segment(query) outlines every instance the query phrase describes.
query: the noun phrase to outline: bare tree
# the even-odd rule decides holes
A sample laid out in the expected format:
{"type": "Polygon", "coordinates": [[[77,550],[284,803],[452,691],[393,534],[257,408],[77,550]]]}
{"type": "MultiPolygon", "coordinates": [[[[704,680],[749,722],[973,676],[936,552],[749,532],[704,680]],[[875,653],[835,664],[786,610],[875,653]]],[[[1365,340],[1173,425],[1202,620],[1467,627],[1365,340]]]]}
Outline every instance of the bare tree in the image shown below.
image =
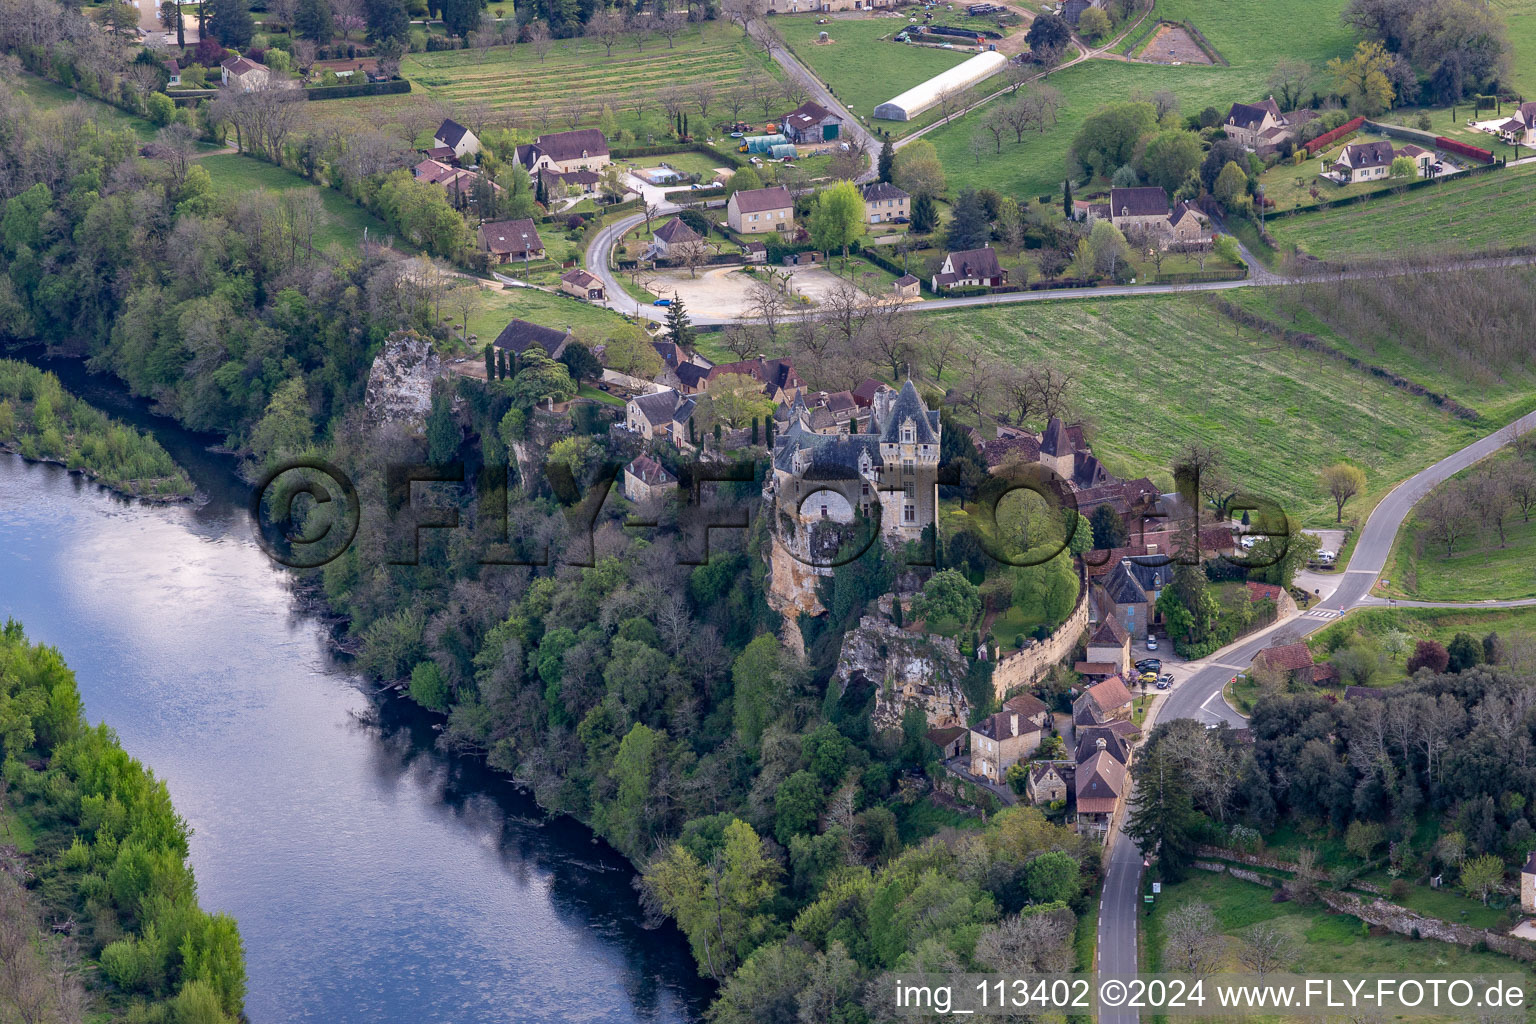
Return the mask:
{"type": "Polygon", "coordinates": [[[701,118],[707,120],[710,109],[716,97],[715,83],[706,78],[700,78],[693,83],[691,88],[692,98],[700,113],[701,118]]]}
{"type": "Polygon", "coordinates": [[[1238,952],[1238,959],[1243,965],[1262,979],[1269,974],[1284,969],[1293,963],[1299,948],[1287,933],[1270,922],[1261,922],[1249,928],[1241,937],[1238,952]]]}
{"type": "Polygon", "coordinates": [[[675,247],[676,257],[680,263],[688,268],[692,279],[696,276],[697,268],[708,261],[710,254],[710,245],[701,238],[685,242],[675,247]]]}
{"type": "Polygon", "coordinates": [[[587,23],[586,35],[605,47],[606,55],[611,58],[613,46],[619,42],[626,30],[626,24],[624,16],[612,10],[602,10],[592,16],[587,23]]]}
{"type": "Polygon", "coordinates": [[[750,89],[745,83],[737,82],[725,90],[721,98],[724,105],[730,111],[732,122],[739,122],[742,109],[750,102],[752,95],[750,89]]]}
{"type": "Polygon", "coordinates": [[[1077,382],[1073,373],[1046,366],[1041,366],[1030,369],[1030,384],[1034,397],[1034,404],[1040,415],[1047,419],[1061,415],[1065,411],[1069,397],[1077,382]]]}
{"type": "Polygon", "coordinates": [[[944,122],[948,123],[953,115],[958,111],[961,103],[961,93],[959,89],[952,87],[941,88],[938,94],[937,99],[941,108],[944,122]]]}
{"type": "Polygon", "coordinates": [[[671,120],[676,121],[684,106],[688,101],[688,95],[686,90],[682,85],[673,84],[665,87],[658,94],[659,101],[671,120]]]}
{"type": "Polygon", "coordinates": [[[998,368],[994,362],[978,349],[972,349],[964,355],[962,382],[961,386],[968,405],[979,418],[982,414],[982,410],[989,404],[996,387],[998,368]]]}
{"type": "Polygon", "coordinates": [[[1157,118],[1160,120],[1169,114],[1179,110],[1179,98],[1170,90],[1159,90],[1153,94],[1151,101],[1155,109],[1157,118]]]}
{"type": "Polygon", "coordinates": [[[809,95],[808,89],[803,82],[793,75],[789,75],[780,83],[780,94],[791,107],[797,107],[806,102],[809,95]]]}
{"type": "Polygon", "coordinates": [[[1008,130],[1009,125],[1004,115],[998,106],[994,105],[988,109],[981,121],[981,128],[992,135],[996,154],[1001,154],[1001,139],[1004,132],[1008,130]]]}
{"type": "Polygon", "coordinates": [[[642,53],[644,45],[654,31],[656,22],[655,16],[650,11],[632,11],[626,19],[626,29],[637,50],[642,53]]]}
{"type": "Polygon", "coordinates": [[[590,111],[590,107],[586,99],[579,94],[571,93],[560,104],[562,114],[570,129],[574,130],[587,116],[590,111]]]}
{"type": "Polygon", "coordinates": [[[777,105],[781,94],[779,84],[770,76],[762,72],[757,72],[748,77],[746,85],[756,103],[762,108],[764,117],[770,117],[773,110],[777,105]]]}
{"type": "Polygon", "coordinates": [[[722,335],[723,345],[740,360],[748,359],[755,353],[762,351],[759,336],[753,325],[743,320],[736,320],[728,325],[722,335]]]}
{"type": "Polygon", "coordinates": [[[685,30],[687,23],[687,13],[670,8],[660,15],[656,25],[657,29],[667,40],[669,48],[673,48],[677,37],[685,30]]]}
{"type": "Polygon", "coordinates": [[[548,25],[542,20],[534,20],[528,24],[526,32],[528,45],[532,47],[540,62],[544,61],[553,46],[553,42],[548,25]]]}
{"type": "Polygon", "coordinates": [[[1038,74],[1037,69],[1025,62],[1012,58],[1004,70],[1004,76],[1008,84],[1011,93],[1016,94],[1023,85],[1038,74]]]}
{"type": "Polygon", "coordinates": [[[1524,462],[1515,462],[1502,470],[1506,487],[1513,503],[1520,511],[1524,522],[1530,522],[1531,511],[1536,505],[1536,469],[1524,462]]]}
{"type": "Polygon", "coordinates": [[[1477,511],[1483,527],[1493,526],[1499,535],[1501,548],[1506,545],[1506,523],[1512,502],[1504,476],[1496,466],[1485,464],[1470,478],[1467,487],[1468,497],[1473,507],[1477,511]]]}
{"type": "Polygon", "coordinates": [[[308,77],[317,58],[317,48],[315,42],[305,39],[295,39],[290,47],[295,67],[304,78],[308,77]]]}
{"type": "Polygon", "coordinates": [[[1464,537],[1471,525],[1470,509],[1464,487],[1458,483],[1443,485],[1432,493],[1421,506],[1418,515],[1424,522],[1431,538],[1445,545],[1447,559],[1452,554],[1456,541],[1464,537]]]}
{"type": "Polygon", "coordinates": [[[171,172],[173,182],[178,188],[185,179],[196,146],[197,132],[190,127],[180,122],[175,122],[159,130],[156,135],[157,149],[156,155],[165,161],[171,172]]]}
{"type": "Polygon", "coordinates": [[[787,307],[787,298],[774,279],[756,275],[748,288],[748,310],[762,324],[770,342],[775,338],[778,325],[787,307]]]}
{"type": "Polygon", "coordinates": [[[1058,112],[1065,102],[1064,97],[1060,90],[1053,86],[1038,84],[1030,89],[1022,98],[1029,112],[1029,122],[1039,134],[1043,134],[1051,127],[1056,125],[1058,112]]]}
{"type": "Polygon", "coordinates": [[[955,331],[942,331],[930,332],[923,349],[923,356],[935,382],[942,382],[943,372],[959,342],[959,336],[955,331]]]}
{"type": "Polygon", "coordinates": [[[766,9],[765,0],[723,0],[721,10],[730,21],[738,25],[745,33],[752,22],[763,15],[766,9]]]}
{"type": "Polygon", "coordinates": [[[1221,965],[1224,951],[1220,927],[1210,907],[1203,902],[1192,902],[1179,907],[1168,915],[1163,924],[1164,938],[1163,962],[1166,967],[1180,973],[1202,978],[1215,973],[1221,965]]]}
{"type": "Polygon", "coordinates": [[[548,98],[541,95],[533,101],[531,106],[532,118],[538,122],[542,130],[546,130],[550,127],[553,117],[554,103],[548,98]]]}

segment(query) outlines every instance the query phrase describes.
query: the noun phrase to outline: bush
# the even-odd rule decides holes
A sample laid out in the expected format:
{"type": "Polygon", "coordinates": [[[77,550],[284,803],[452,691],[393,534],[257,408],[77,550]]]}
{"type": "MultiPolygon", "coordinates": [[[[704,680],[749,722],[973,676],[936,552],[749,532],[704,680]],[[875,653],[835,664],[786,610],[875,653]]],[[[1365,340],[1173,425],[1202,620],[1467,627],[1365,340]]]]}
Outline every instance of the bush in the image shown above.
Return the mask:
{"type": "Polygon", "coordinates": [[[1393,880],[1389,887],[1389,894],[1393,901],[1400,903],[1409,895],[1411,888],[1408,882],[1403,879],[1399,878],[1393,880]]]}
{"type": "Polygon", "coordinates": [[[424,707],[439,712],[447,710],[450,696],[450,690],[435,663],[428,661],[418,663],[412,671],[409,691],[412,699],[424,707]]]}

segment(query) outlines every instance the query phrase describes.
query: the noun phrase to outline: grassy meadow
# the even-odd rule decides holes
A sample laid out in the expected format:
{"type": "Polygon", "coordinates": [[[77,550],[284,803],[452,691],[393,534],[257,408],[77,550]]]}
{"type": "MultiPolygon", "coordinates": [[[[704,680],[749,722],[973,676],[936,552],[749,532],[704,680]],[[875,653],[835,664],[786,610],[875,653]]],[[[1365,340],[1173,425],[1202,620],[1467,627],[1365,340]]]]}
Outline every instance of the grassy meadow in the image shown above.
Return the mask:
{"type": "MultiPolygon", "coordinates": [[[[312,121],[358,127],[420,126],[433,119],[421,111],[459,111],[471,104],[483,107],[492,124],[512,123],[533,133],[569,130],[573,113],[576,127],[599,127],[605,105],[611,112],[616,130],[631,132],[640,143],[670,130],[670,119],[655,97],[665,87],[710,82],[716,89],[708,120],[709,124],[730,119],[720,93],[754,73],[780,77],[776,65],[734,25],[715,20],[688,27],[671,48],[663,37],[652,38],[640,52],[627,38],[614,47],[611,58],[600,44],[586,38],[556,41],[542,62],[530,44],[411,54],[402,62],[402,74],[413,83],[410,94],[337,100],[308,105],[306,113],[312,121]],[[631,102],[636,95],[650,98],[639,116],[631,102]]],[[[690,94],[688,112],[694,128],[702,120],[690,94]]],[[[741,111],[745,120],[763,116],[761,105],[741,111]]],[[[788,108],[781,97],[772,107],[775,115],[788,108]]]]}
{"type": "MultiPolygon", "coordinates": [[[[1536,166],[1524,165],[1467,178],[1449,178],[1432,187],[1379,196],[1373,200],[1342,207],[1270,219],[1268,229],[1282,249],[1297,248],[1317,258],[1335,262],[1403,256],[1408,249],[1422,249],[1426,255],[1497,250],[1536,244],[1536,217],[1512,215],[1536,187],[1536,166]]],[[[1335,186],[1324,184],[1325,195],[1335,195],[1335,186]]],[[[1303,168],[1292,168],[1297,173],[1316,167],[1311,161],[1303,168]]]]}
{"type": "MultiPolygon", "coordinates": [[[[968,59],[974,54],[956,50],[892,43],[891,39],[909,25],[904,18],[835,19],[826,25],[818,25],[816,16],[778,16],[771,23],[800,61],[812,69],[854,114],[872,119],[874,107],[968,59]],[[823,30],[832,41],[824,45],[816,41],[823,30]]],[[[873,125],[897,132],[910,130],[910,124],[880,121],[873,125]]]]}
{"type": "MultiPolygon", "coordinates": [[[[1140,473],[1164,471],[1180,448],[1196,440],[1220,446],[1232,471],[1253,490],[1278,500],[1305,524],[1332,523],[1334,506],[1315,479],[1321,467],[1344,458],[1367,470],[1367,491],[1350,509],[1362,516],[1394,483],[1488,432],[1488,425],[1458,420],[1427,402],[1318,354],[1276,344],[1275,338],[1244,329],[1241,333],[1198,296],[1158,297],[1041,302],[1024,309],[1006,306],[940,311],[924,318],[928,330],[957,334],[962,352],[975,346],[1011,364],[1048,363],[1076,373],[1075,411],[1093,424],[1094,444],[1118,464],[1140,473]]],[[[962,369],[947,371],[945,385],[960,385],[962,369]]]]}
{"type": "Polygon", "coordinates": [[[293,189],[310,189],[320,197],[323,210],[323,221],[315,235],[315,246],[323,249],[333,244],[352,247],[359,246],[365,227],[372,237],[381,241],[391,233],[383,222],[335,190],[311,184],[296,174],[248,156],[231,153],[218,153],[201,158],[198,162],[209,172],[217,193],[234,197],[258,190],[277,192],[293,189]]]}

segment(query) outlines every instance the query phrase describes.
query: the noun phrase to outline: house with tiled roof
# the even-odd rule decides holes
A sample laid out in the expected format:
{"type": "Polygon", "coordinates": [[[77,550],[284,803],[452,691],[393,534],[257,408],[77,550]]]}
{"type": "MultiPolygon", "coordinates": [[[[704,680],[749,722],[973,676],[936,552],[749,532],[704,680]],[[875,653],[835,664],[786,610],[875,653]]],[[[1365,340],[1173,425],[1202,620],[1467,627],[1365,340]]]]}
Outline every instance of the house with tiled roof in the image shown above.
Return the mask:
{"type": "Polygon", "coordinates": [[[1083,660],[1088,664],[1097,666],[1110,665],[1110,672],[1095,671],[1089,674],[1128,674],[1131,669],[1131,636],[1118,617],[1106,615],[1090,635],[1083,660]]]}
{"type": "Polygon", "coordinates": [[[959,756],[966,751],[970,731],[964,726],[952,725],[930,729],[925,735],[927,739],[938,747],[944,761],[959,756]]]}
{"type": "Polygon", "coordinates": [[[1128,720],[1131,714],[1134,699],[1124,679],[1117,675],[1087,687],[1073,703],[1073,713],[1074,723],[1079,726],[1100,725],[1116,719],[1128,720]]]}
{"type": "Polygon", "coordinates": [[[1370,142],[1353,143],[1345,146],[1338,157],[1330,162],[1324,161],[1320,175],[1339,184],[1346,184],[1388,178],[1395,153],[1391,143],[1388,139],[1370,142]]]}
{"type": "Polygon", "coordinates": [[[480,143],[476,135],[469,129],[450,118],[445,118],[434,134],[434,146],[445,148],[451,152],[455,158],[461,159],[479,153],[480,143]]]}
{"type": "Polygon", "coordinates": [[[477,240],[481,249],[488,253],[493,263],[504,264],[514,261],[523,262],[545,258],[545,248],[532,218],[483,222],[477,230],[477,240]]]}
{"type": "Polygon", "coordinates": [[[774,186],[765,188],[732,192],[727,204],[727,222],[730,228],[740,234],[758,234],[772,232],[787,233],[794,229],[793,198],[785,186],[774,186]]]}
{"type": "Polygon", "coordinates": [[[1005,702],[999,712],[972,726],[970,731],[971,773],[999,784],[1003,782],[1008,768],[1026,759],[1040,747],[1044,734],[1050,723],[1049,711],[1042,702],[1030,695],[1022,695],[1005,702]]]}
{"type": "Polygon", "coordinates": [[[865,222],[871,224],[892,223],[901,218],[910,218],[910,194],[888,182],[874,182],[862,186],[861,191],[865,206],[865,222]]]}
{"type": "Polygon", "coordinates": [[[563,293],[594,302],[602,302],[605,298],[605,290],[601,279],[581,268],[573,268],[562,275],[560,279],[560,289],[563,293]]]}
{"type": "Polygon", "coordinates": [[[981,248],[948,253],[939,269],[931,279],[931,289],[936,292],[946,289],[964,287],[995,287],[1007,284],[1007,274],[1001,267],[995,250],[988,245],[981,248]]]}
{"type": "Polygon", "coordinates": [[[1309,645],[1304,642],[1295,642],[1264,649],[1253,660],[1253,670],[1267,670],[1282,673],[1288,678],[1298,682],[1313,683],[1316,667],[1309,645]]]}
{"type": "Polygon", "coordinates": [[[709,369],[703,379],[702,388],[707,390],[711,383],[724,375],[736,374],[750,376],[764,385],[764,395],[777,404],[791,402],[803,392],[805,386],[791,360],[784,358],[766,359],[762,357],[717,365],[709,369]]]}
{"type": "Polygon", "coordinates": [[[677,486],[677,478],[656,460],[643,453],[624,467],[623,494],[628,500],[638,503],[644,503],[663,496],[677,486]]]}
{"type": "Polygon", "coordinates": [[[1075,773],[1075,764],[1071,761],[1036,761],[1029,764],[1024,797],[1037,806],[1066,801],[1075,773]]]}
{"type": "Polygon", "coordinates": [[[852,390],[852,395],[857,405],[863,408],[871,407],[876,396],[881,392],[891,390],[890,386],[874,378],[867,378],[852,390]]]}
{"type": "Polygon", "coordinates": [[[648,249],[645,257],[653,259],[672,259],[680,257],[686,247],[701,242],[704,238],[679,217],[673,217],[655,230],[651,244],[648,249]]]}
{"type": "MultiPolygon", "coordinates": [[[[1075,812],[1077,832],[1105,843],[1113,829],[1116,816],[1121,809],[1127,786],[1127,767],[1101,747],[1077,763],[1074,782],[1076,803],[1075,812]]],[[[1098,742],[1107,746],[1106,741],[1101,737],[1098,742]]]]}
{"type": "Polygon", "coordinates": [[[232,86],[243,92],[259,90],[267,87],[271,80],[271,70],[265,65],[246,57],[236,55],[221,62],[221,83],[226,86],[232,86]]]}
{"type": "Polygon", "coordinates": [[[546,197],[551,199],[568,196],[592,196],[597,194],[602,179],[598,173],[590,170],[558,171],[551,168],[542,168],[537,172],[539,180],[543,183],[546,197]]]}

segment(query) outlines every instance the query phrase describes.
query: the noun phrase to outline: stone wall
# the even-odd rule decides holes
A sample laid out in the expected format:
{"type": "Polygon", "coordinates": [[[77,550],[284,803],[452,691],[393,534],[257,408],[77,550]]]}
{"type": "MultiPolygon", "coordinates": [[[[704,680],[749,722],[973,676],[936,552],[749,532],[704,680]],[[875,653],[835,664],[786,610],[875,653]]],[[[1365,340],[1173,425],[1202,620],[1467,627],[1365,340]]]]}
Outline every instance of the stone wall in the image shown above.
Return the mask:
{"type": "Polygon", "coordinates": [[[1004,655],[1000,651],[994,665],[993,680],[995,694],[1000,698],[1013,688],[1030,686],[1042,679],[1051,666],[1061,661],[1070,654],[1077,645],[1088,625],[1088,589],[1080,573],[1080,590],[1077,603],[1068,619],[1049,637],[1035,646],[1004,655]]]}

